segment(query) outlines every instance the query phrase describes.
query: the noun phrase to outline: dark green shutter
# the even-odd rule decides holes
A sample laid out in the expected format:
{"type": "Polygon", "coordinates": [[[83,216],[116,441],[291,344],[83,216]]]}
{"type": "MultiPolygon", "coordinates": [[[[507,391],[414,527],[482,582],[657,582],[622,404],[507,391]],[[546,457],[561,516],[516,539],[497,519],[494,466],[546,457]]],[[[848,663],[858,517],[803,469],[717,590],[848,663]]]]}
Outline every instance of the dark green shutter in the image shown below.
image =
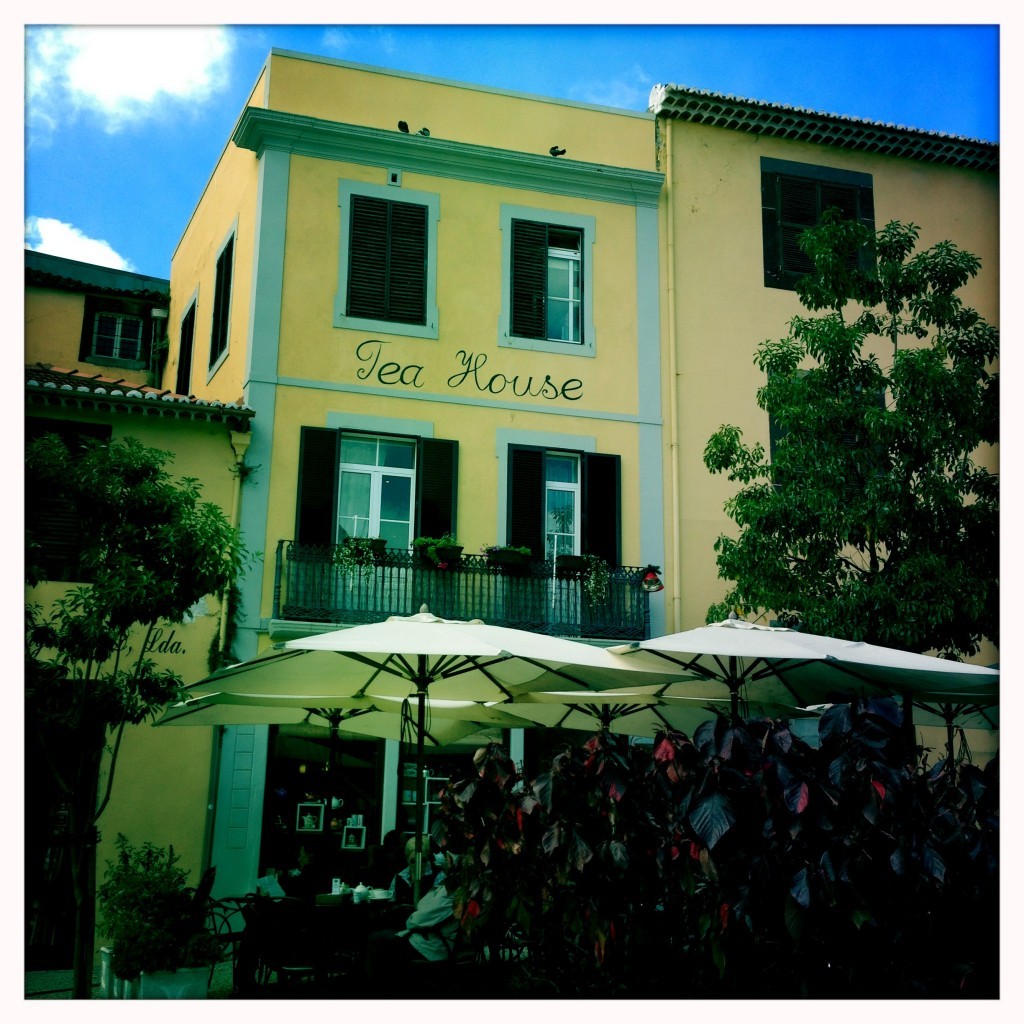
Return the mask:
{"type": "Polygon", "coordinates": [[[334,429],[313,427],[301,427],[295,539],[299,544],[331,545],[334,541],[337,512],[337,494],[340,458],[340,432],[334,429]]]}
{"type": "MultiPolygon", "coordinates": [[[[55,581],[89,582],[93,577],[93,571],[81,569],[79,555],[84,538],[78,515],[64,495],[51,489],[40,489],[30,478],[26,478],[25,500],[26,534],[32,545],[26,555],[26,562],[39,568],[47,579],[55,581]]],[[[112,437],[112,427],[107,424],[90,424],[70,421],[33,418],[26,419],[25,438],[26,444],[48,433],[57,434],[71,452],[80,450],[89,438],[106,444],[112,437]]]]}
{"type": "Polygon", "coordinates": [[[180,332],[179,357],[176,384],[176,392],[181,395],[188,395],[190,391],[191,370],[193,347],[195,312],[195,303],[192,303],[181,323],[180,332]]]}
{"type": "MultiPolygon", "coordinates": [[[[802,232],[818,223],[824,210],[834,206],[840,209],[845,217],[859,221],[874,231],[873,189],[871,185],[834,181],[825,176],[833,170],[822,168],[822,178],[772,171],[762,171],[762,219],[764,278],[765,287],[793,289],[797,279],[813,270],[812,262],[799,247],[798,238],[802,232]]],[[[863,259],[866,253],[850,259],[863,259]]]]}
{"type": "Polygon", "coordinates": [[[545,551],[544,508],[545,478],[543,449],[510,445],[508,461],[508,486],[506,528],[508,545],[529,547],[534,558],[543,558],[545,551]]]}
{"type": "Polygon", "coordinates": [[[547,225],[530,221],[512,220],[511,226],[511,332],[515,337],[547,338],[547,318],[546,309],[548,230],[547,225]]]}
{"type": "Polygon", "coordinates": [[[415,324],[426,324],[427,272],[427,208],[421,205],[389,201],[367,196],[352,195],[350,208],[349,259],[346,312],[347,316],[415,324]]]}
{"type": "Polygon", "coordinates": [[[458,441],[433,438],[421,438],[418,447],[416,491],[416,535],[426,537],[440,537],[447,533],[456,534],[458,447],[458,441]]]}
{"type": "Polygon", "coordinates": [[[584,453],[582,461],[582,498],[581,549],[584,554],[593,554],[602,557],[613,567],[620,564],[620,519],[621,461],[619,456],[593,453],[584,453]]]}
{"type": "Polygon", "coordinates": [[[217,259],[213,308],[213,317],[209,363],[211,367],[227,347],[227,339],[233,264],[233,236],[228,242],[217,259]]]}

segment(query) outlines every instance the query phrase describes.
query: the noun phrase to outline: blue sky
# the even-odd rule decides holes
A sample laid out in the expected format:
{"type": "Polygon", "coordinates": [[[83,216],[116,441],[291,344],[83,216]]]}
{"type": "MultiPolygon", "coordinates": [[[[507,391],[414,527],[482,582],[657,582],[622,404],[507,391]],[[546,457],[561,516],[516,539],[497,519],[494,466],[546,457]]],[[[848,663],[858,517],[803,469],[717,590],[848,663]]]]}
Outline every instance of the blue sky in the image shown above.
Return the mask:
{"type": "Polygon", "coordinates": [[[425,75],[587,103],[644,110],[653,85],[669,83],[974,138],[999,141],[999,16],[987,24],[731,25],[463,25],[133,25],[129,23],[65,27],[46,10],[30,12],[51,22],[47,28],[23,21],[25,66],[25,245],[45,252],[169,278],[171,255],[270,49],[281,48],[425,75]]]}

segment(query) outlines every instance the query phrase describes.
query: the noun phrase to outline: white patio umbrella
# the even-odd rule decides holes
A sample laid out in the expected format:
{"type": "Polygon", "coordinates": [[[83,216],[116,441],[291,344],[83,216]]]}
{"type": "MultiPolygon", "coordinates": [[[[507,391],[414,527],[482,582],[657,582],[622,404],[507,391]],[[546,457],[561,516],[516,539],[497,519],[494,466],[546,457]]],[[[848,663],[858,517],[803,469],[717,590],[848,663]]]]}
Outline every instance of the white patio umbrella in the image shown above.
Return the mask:
{"type": "MultiPolygon", "coordinates": [[[[662,730],[670,729],[683,732],[691,737],[698,726],[718,713],[730,713],[730,698],[703,698],[660,695],[651,687],[627,691],[608,690],[590,694],[550,691],[530,692],[515,696],[509,708],[514,714],[544,727],[592,731],[602,729],[624,735],[652,737],[662,730]]],[[[746,708],[744,717],[793,718],[817,717],[817,712],[774,703],[754,701],[746,708]]]]}
{"type": "MultiPolygon", "coordinates": [[[[170,704],[155,725],[160,726],[201,726],[259,724],[293,725],[306,724],[341,735],[398,740],[412,740],[412,702],[395,698],[339,698],[334,706],[321,706],[302,697],[278,695],[215,693],[170,704]]],[[[424,745],[438,747],[459,742],[485,728],[517,728],[523,725],[520,720],[495,708],[468,701],[436,701],[428,699],[424,745]]]]}
{"type": "MultiPolygon", "coordinates": [[[[391,617],[383,622],[357,626],[286,642],[247,662],[226,668],[186,688],[182,697],[215,693],[299,697],[305,707],[336,707],[343,698],[414,698],[416,702],[417,776],[422,776],[428,692],[431,698],[489,704],[510,700],[515,693],[543,689],[579,690],[623,688],[640,681],[649,685],[679,676],[673,666],[633,664],[602,649],[575,641],[481,623],[447,620],[434,616],[424,606],[418,615],[391,617]]],[[[415,895],[418,899],[424,800],[423,788],[417,786],[415,895]]]]}
{"type": "Polygon", "coordinates": [[[660,689],[666,695],[711,697],[721,695],[723,685],[728,689],[734,713],[738,713],[740,697],[801,706],[848,700],[857,696],[901,695],[912,700],[915,694],[970,694],[976,700],[998,696],[998,670],[868,644],[756,624],[739,619],[730,619],[678,633],[608,649],[629,661],[636,660],[650,666],[675,665],[687,679],[673,682],[660,689]]]}

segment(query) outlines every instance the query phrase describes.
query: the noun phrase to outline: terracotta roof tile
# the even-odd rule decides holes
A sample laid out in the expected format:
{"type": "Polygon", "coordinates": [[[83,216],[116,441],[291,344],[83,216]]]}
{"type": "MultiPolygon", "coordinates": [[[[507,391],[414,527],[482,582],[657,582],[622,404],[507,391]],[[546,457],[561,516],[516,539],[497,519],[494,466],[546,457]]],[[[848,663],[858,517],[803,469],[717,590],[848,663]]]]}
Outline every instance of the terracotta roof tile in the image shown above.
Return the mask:
{"type": "Polygon", "coordinates": [[[26,393],[30,401],[53,404],[87,406],[114,405],[130,410],[177,417],[202,418],[217,420],[231,418],[247,422],[255,412],[241,402],[229,403],[177,394],[169,390],[133,383],[124,379],[77,368],[71,369],[39,363],[25,367],[26,393]]]}

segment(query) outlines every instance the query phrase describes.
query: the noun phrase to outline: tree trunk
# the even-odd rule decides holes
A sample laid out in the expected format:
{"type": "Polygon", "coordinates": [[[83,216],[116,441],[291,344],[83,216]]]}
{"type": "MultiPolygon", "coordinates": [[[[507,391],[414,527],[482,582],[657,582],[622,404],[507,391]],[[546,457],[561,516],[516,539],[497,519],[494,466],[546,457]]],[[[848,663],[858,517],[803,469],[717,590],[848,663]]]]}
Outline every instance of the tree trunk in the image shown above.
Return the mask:
{"type": "Polygon", "coordinates": [[[79,761],[80,768],[74,792],[70,794],[69,821],[70,864],[75,905],[75,929],[73,962],[72,999],[91,999],[95,951],[96,907],[96,851],[99,834],[95,826],[96,811],[100,780],[99,774],[104,742],[92,750],[86,736],[81,739],[83,746],[79,761]]]}

